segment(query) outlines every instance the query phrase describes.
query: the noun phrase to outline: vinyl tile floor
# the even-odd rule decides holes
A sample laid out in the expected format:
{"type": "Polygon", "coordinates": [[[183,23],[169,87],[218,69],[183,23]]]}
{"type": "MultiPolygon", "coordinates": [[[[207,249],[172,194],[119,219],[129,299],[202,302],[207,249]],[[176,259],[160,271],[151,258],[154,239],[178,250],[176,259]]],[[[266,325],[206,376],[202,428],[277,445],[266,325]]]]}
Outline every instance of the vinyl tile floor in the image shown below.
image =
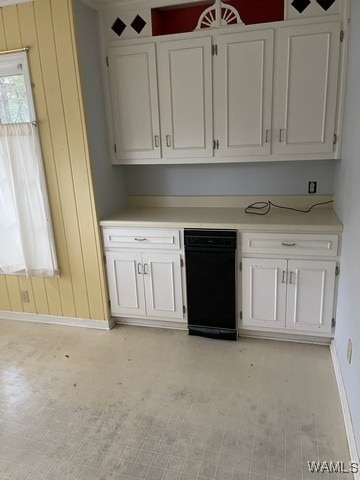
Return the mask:
{"type": "Polygon", "coordinates": [[[189,336],[185,332],[117,325],[111,332],[86,329],[4,321],[0,321],[0,480],[282,480],[351,479],[351,474],[310,473],[307,461],[350,461],[340,402],[328,347],[322,346],[240,338],[236,343],[189,336]]]}

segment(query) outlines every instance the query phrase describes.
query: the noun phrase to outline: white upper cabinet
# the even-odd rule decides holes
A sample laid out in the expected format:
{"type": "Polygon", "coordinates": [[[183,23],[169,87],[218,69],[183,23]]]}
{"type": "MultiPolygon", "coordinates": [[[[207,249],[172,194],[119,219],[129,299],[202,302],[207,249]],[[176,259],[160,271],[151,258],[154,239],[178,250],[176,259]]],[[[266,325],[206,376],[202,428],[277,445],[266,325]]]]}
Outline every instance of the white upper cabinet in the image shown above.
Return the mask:
{"type": "Polygon", "coordinates": [[[246,32],[222,35],[215,39],[218,53],[214,60],[215,82],[214,96],[215,100],[214,105],[215,139],[219,141],[218,148],[215,152],[216,156],[270,155],[272,103],[273,51],[274,30],[260,30],[258,31],[246,32]]]}
{"type": "Polygon", "coordinates": [[[118,44],[109,48],[110,101],[113,117],[114,142],[116,146],[116,163],[169,163],[199,163],[326,159],[339,158],[341,144],[333,145],[341,131],[344,76],[344,63],[340,37],[342,21],[323,22],[316,23],[298,22],[289,26],[278,23],[269,28],[232,27],[232,33],[220,32],[196,32],[193,36],[180,34],[175,37],[153,37],[149,43],[118,44]]]}
{"type": "Polygon", "coordinates": [[[212,102],[212,72],[211,37],[200,37],[191,39],[162,42],[158,43],[158,60],[162,145],[163,156],[169,158],[208,157],[213,155],[212,102]]]}
{"type": "Polygon", "coordinates": [[[157,159],[161,157],[158,101],[155,44],[138,45],[109,48],[109,67],[115,141],[116,145],[116,157],[118,161],[136,159],[157,159]]]}
{"type": "Polygon", "coordinates": [[[339,68],[340,33],[340,22],[295,26],[279,29],[278,36],[277,54],[278,62],[275,83],[276,89],[274,99],[274,123],[273,152],[279,154],[305,154],[328,153],[333,152],[337,101],[337,92],[339,68]]]}

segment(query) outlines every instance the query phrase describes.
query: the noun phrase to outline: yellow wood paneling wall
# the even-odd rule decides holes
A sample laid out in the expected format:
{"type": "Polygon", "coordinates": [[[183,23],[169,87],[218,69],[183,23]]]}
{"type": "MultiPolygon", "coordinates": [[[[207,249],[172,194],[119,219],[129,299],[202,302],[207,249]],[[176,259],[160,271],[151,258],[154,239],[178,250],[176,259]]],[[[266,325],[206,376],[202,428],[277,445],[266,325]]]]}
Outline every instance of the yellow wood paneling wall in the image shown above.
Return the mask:
{"type": "Polygon", "coordinates": [[[105,320],[109,318],[104,270],[91,174],[77,59],[72,8],[71,0],[37,0],[28,3],[0,8],[0,51],[30,46],[29,61],[43,155],[61,277],[57,279],[30,279],[18,276],[0,276],[0,310],[34,313],[105,320]],[[22,303],[19,290],[29,290],[30,303],[22,303]]]}

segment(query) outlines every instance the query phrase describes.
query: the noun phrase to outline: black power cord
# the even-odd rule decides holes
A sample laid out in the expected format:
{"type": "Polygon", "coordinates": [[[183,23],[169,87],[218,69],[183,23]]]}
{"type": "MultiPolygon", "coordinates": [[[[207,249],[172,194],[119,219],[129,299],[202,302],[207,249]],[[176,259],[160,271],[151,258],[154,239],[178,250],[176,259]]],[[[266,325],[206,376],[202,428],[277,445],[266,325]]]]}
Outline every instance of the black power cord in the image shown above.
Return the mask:
{"type": "Polygon", "coordinates": [[[261,201],[255,202],[249,205],[245,209],[245,213],[249,214],[260,215],[265,215],[269,213],[272,207],[289,210],[302,213],[309,213],[314,207],[331,203],[333,203],[333,199],[329,201],[316,203],[312,205],[307,209],[300,209],[279,205],[276,204],[270,201],[261,201]]]}

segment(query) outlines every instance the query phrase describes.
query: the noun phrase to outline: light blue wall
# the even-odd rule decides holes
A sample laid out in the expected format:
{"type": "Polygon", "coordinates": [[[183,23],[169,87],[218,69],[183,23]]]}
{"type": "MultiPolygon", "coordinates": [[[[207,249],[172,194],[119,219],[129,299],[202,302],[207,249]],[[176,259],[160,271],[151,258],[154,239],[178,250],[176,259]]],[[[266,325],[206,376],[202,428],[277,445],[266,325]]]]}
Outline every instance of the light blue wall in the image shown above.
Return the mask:
{"type": "Polygon", "coordinates": [[[249,163],[216,165],[185,165],[133,166],[124,168],[128,194],[137,195],[293,195],[300,195],[307,194],[308,182],[314,180],[318,181],[318,194],[334,194],[334,178],[337,161],[329,160],[330,161],[274,162],[249,163]]]}
{"type": "Polygon", "coordinates": [[[339,289],[335,343],[339,358],[341,371],[345,385],[358,447],[360,450],[360,275],[360,132],[360,0],[352,0],[351,5],[350,46],[347,82],[342,160],[337,166],[335,181],[335,192],[336,210],[344,225],[344,229],[341,262],[341,272],[339,280],[339,289]],[[352,341],[353,347],[352,364],[348,364],[346,358],[347,346],[349,337],[352,341]]]}
{"type": "Polygon", "coordinates": [[[97,13],[78,0],[76,0],[74,6],[76,35],[78,51],[80,72],[88,136],[89,147],[97,211],[101,219],[119,210],[125,203],[126,197],[123,179],[123,168],[111,166],[107,128],[107,124],[104,101],[100,52],[100,45],[97,13]]]}

